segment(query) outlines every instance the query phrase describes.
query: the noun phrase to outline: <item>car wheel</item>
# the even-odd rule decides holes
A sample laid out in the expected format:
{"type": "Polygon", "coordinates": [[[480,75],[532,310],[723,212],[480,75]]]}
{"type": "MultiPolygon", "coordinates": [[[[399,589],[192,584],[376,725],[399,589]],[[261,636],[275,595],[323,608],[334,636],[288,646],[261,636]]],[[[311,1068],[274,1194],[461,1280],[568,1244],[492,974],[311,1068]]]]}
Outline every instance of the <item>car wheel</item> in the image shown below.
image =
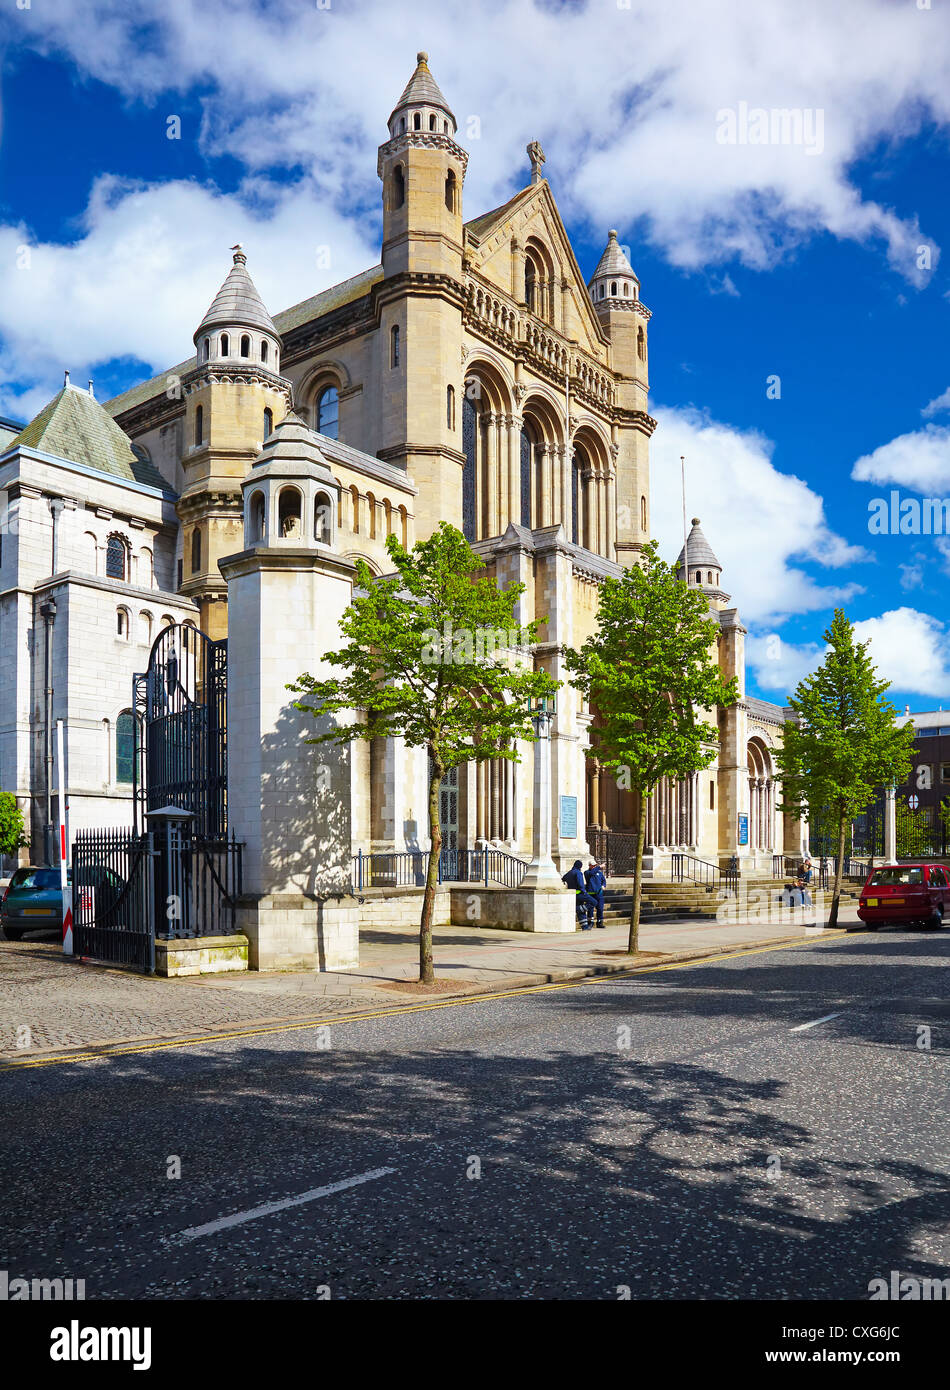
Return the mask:
{"type": "Polygon", "coordinates": [[[14,942],[21,941],[23,934],[22,930],[4,926],[4,933],[7,940],[14,942]]]}

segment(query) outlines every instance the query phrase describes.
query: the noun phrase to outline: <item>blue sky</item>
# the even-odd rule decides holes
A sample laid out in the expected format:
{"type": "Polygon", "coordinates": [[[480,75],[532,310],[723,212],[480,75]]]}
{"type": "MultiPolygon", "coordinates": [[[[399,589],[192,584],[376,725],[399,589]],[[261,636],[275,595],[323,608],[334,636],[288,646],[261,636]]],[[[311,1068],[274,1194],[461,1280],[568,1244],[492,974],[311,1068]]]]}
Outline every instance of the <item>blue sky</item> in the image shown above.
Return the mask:
{"type": "Polygon", "coordinates": [[[63,368],[95,378],[100,400],[191,353],[191,334],[229,266],[228,246],[241,239],[257,284],[273,312],[377,261],[379,234],[375,149],[420,45],[457,116],[470,159],[464,194],[468,218],[497,204],[526,182],[525,142],[541,139],[552,186],[587,275],[615,225],[637,271],[652,318],[653,524],[667,555],[679,549],[679,453],[688,456],[689,501],[724,565],[724,581],[749,625],[750,691],[779,701],[821,653],[821,633],[838,601],[859,624],[902,707],[950,706],[950,538],[868,534],[868,502],[879,495],[950,497],[950,261],[945,257],[950,159],[950,27],[945,13],[894,0],[845,0],[831,12],[819,3],[543,4],[496,0],[479,7],[398,0],[313,5],[300,0],[165,0],[126,6],[115,0],[38,0],[29,10],[0,13],[0,413],[29,417],[59,388],[63,368]],[[821,112],[821,147],[731,145],[717,138],[723,115],[741,106],[821,112]],[[166,139],[169,117],[180,117],[182,139],[166,139]],[[319,268],[319,249],[330,248],[330,271],[319,268]],[[766,384],[777,375],[781,396],[770,400],[766,384]]]}

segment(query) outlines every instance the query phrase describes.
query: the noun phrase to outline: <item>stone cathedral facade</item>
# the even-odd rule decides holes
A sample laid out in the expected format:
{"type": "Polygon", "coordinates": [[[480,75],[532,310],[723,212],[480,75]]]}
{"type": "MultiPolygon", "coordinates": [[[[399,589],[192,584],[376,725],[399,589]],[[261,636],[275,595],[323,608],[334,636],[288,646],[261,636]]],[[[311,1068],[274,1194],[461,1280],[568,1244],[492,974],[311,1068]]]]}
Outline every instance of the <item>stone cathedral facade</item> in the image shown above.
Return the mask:
{"type": "MultiPolygon", "coordinates": [[[[0,676],[0,786],[17,791],[39,831],[46,797],[41,605],[61,593],[77,623],[56,667],[54,717],[69,720],[73,824],[116,823],[126,794],[116,745],[133,669],[144,669],[149,643],[161,623],[191,621],[214,639],[229,634],[227,559],[245,548],[244,486],[270,435],[290,412],[307,427],[340,492],[334,547],[345,561],[360,556],[379,574],[388,570],[384,539],[392,532],[409,546],[447,519],[463,531],[498,582],[524,582],[522,618],[545,618],[532,659],[563,678],[562,644],[579,646],[596,625],[600,581],[634,562],[650,535],[649,310],[636,274],[614,231],[589,278],[580,269],[544,172],[541,146],[529,145],[530,183],[502,206],[466,222],[463,213],[467,163],[452,111],[421,53],[377,154],[384,228],[380,263],[271,317],[254,286],[244,248],[235,247],[231,269],[194,333],[194,355],[102,406],[70,385],[49,406],[61,427],[0,434],[0,486],[21,518],[18,543],[3,546],[0,641],[15,633],[17,661],[0,676]]],[[[801,851],[803,828],[784,821],[777,808],[773,756],[787,712],[744,696],[744,626],[721,586],[721,568],[697,521],[681,562],[719,620],[718,659],[743,690],[740,706],[722,715],[715,762],[682,784],[660,788],[650,815],[647,862],[661,872],[676,849],[717,864],[736,852],[751,871],[768,872],[773,853],[801,851]]],[[[563,867],[589,852],[589,827],[630,831],[636,818],[633,798],[584,756],[596,734],[597,717],[566,684],[560,692],[552,741],[553,857],[563,867]]],[[[427,843],[424,759],[391,741],[353,747],[349,831],[353,851],[414,849],[427,843]]],[[[488,842],[527,857],[531,844],[533,750],[528,745],[518,766],[504,760],[461,771],[443,791],[446,843],[464,849],[488,842]]],[[[285,539],[307,533],[301,490],[286,486],[271,522],[285,539]]]]}

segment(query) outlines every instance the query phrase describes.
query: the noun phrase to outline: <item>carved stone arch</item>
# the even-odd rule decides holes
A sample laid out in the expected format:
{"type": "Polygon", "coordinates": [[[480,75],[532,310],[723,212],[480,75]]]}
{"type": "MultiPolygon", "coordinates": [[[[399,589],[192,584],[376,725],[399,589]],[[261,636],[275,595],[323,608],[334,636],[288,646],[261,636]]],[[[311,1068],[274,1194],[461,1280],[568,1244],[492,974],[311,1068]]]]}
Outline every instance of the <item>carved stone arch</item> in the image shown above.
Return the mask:
{"type": "Polygon", "coordinates": [[[371,572],[376,576],[380,576],[383,572],[379,562],[361,550],[351,550],[344,552],[343,558],[348,559],[354,562],[358,560],[364,561],[371,572]]]}
{"type": "Polygon", "coordinates": [[[342,393],[350,389],[352,385],[351,373],[344,363],[338,359],[324,358],[311,366],[295,390],[295,401],[308,410],[311,423],[315,425],[313,414],[317,395],[326,385],[335,385],[338,391],[342,393]]]}

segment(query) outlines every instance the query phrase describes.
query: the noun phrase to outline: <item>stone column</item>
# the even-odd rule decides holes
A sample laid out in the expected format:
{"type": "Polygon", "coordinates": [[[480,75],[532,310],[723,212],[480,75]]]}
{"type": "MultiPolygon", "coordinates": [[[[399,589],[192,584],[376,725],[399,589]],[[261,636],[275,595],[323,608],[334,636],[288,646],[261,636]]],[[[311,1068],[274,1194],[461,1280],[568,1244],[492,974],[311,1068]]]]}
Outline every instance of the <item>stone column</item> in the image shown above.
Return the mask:
{"type": "Polygon", "coordinates": [[[896,805],[896,787],[893,783],[885,786],[884,837],[884,853],[886,862],[893,863],[897,860],[896,805]]]}
{"type": "Polygon", "coordinates": [[[616,533],[616,473],[611,468],[606,475],[605,490],[605,534],[604,555],[611,560],[616,559],[613,552],[616,533]]]}
{"type": "Polygon", "coordinates": [[[508,463],[507,474],[508,522],[517,525],[521,525],[520,494],[520,454],[521,420],[517,415],[509,414],[505,418],[508,433],[507,454],[508,463]]]}

